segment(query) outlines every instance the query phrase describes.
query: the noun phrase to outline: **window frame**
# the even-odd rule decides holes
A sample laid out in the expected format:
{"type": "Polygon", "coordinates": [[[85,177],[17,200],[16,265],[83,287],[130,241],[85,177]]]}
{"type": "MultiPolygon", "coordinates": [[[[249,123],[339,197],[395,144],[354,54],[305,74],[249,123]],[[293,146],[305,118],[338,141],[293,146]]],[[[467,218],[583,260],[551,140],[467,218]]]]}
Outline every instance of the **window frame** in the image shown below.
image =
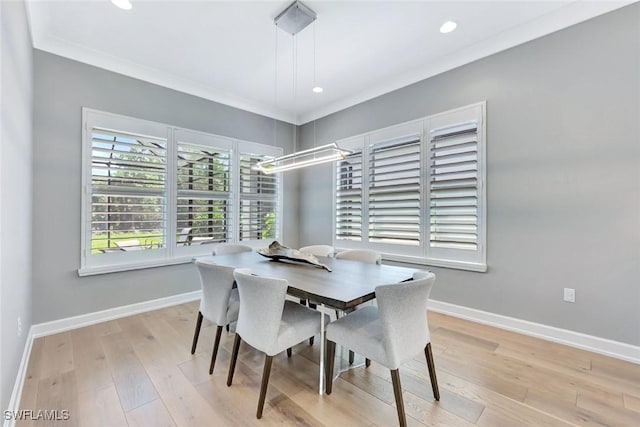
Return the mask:
{"type": "Polygon", "coordinates": [[[362,228],[360,241],[352,240],[338,239],[336,226],[337,206],[337,177],[339,161],[333,167],[332,237],[334,246],[337,250],[358,249],[371,249],[381,252],[385,260],[481,272],[487,272],[486,255],[486,235],[487,221],[486,210],[487,206],[486,191],[486,100],[451,110],[383,128],[337,141],[342,149],[362,149],[363,174],[362,193],[362,228]],[[450,250],[430,247],[430,182],[429,178],[430,168],[430,131],[444,126],[471,120],[477,120],[477,140],[478,146],[477,171],[477,237],[478,247],[476,251],[450,250]],[[416,133],[420,134],[421,179],[420,244],[416,246],[373,242],[369,241],[369,158],[372,145],[387,140],[404,138],[416,133]]]}
{"type": "MultiPolygon", "coordinates": [[[[283,148],[183,128],[83,107],[82,116],[81,241],[79,276],[84,276],[186,263],[191,262],[193,256],[211,254],[211,245],[203,244],[178,246],[176,237],[178,232],[177,215],[178,198],[177,167],[178,142],[225,149],[229,149],[231,153],[231,183],[230,196],[232,220],[229,243],[239,243],[239,152],[245,147],[250,148],[253,153],[269,157],[277,157],[283,154],[283,148]],[[151,250],[113,252],[106,254],[91,254],[92,196],[92,130],[97,127],[109,129],[119,132],[166,139],[166,178],[164,192],[165,202],[165,247],[151,250]]],[[[276,188],[276,236],[268,241],[282,239],[283,232],[283,193],[284,185],[282,177],[278,177],[276,188]]],[[[257,247],[263,246],[267,240],[243,240],[242,244],[257,247]]]]}

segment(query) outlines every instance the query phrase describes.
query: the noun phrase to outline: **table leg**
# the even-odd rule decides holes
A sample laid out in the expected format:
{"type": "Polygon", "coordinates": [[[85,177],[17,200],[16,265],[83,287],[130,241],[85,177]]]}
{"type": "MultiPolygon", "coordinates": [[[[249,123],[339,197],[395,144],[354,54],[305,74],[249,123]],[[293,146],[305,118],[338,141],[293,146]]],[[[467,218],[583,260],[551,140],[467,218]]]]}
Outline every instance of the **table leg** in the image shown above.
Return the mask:
{"type": "Polygon", "coordinates": [[[325,366],[324,367],[325,357],[325,324],[324,320],[325,312],[325,305],[320,303],[319,309],[321,324],[320,344],[319,379],[319,395],[323,395],[325,386],[324,382],[325,376],[324,372],[325,366]]]}

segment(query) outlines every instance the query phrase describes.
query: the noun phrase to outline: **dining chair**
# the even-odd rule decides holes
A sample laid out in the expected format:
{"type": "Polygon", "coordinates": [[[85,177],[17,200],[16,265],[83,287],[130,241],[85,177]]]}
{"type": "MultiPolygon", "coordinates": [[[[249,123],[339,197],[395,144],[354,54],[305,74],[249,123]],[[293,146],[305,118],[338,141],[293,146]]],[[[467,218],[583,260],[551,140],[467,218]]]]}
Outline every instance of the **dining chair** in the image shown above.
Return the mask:
{"type": "MultiPolygon", "coordinates": [[[[328,257],[333,256],[334,252],[334,247],[329,245],[312,245],[310,246],[300,247],[299,251],[306,254],[310,254],[315,256],[328,257]]],[[[300,304],[308,304],[309,307],[315,309],[317,305],[305,299],[300,299],[300,304]]],[[[313,337],[310,340],[310,345],[313,345],[313,337]]]]}
{"type": "Polygon", "coordinates": [[[239,307],[239,294],[237,289],[232,289],[234,281],[233,273],[235,269],[232,267],[196,261],[195,263],[201,278],[202,294],[191,351],[191,355],[195,353],[203,318],[213,322],[217,327],[209,370],[209,374],[213,373],[223,327],[228,325],[238,319],[239,307]]]}
{"type": "Polygon", "coordinates": [[[379,252],[371,250],[357,249],[355,250],[347,250],[340,252],[335,255],[335,259],[339,259],[352,260],[364,262],[372,264],[378,264],[378,265],[382,263],[382,256],[379,252]]]}
{"type": "Polygon", "coordinates": [[[435,401],[440,398],[430,340],[427,316],[427,303],[430,292],[435,281],[435,275],[430,272],[420,272],[413,275],[413,280],[397,284],[377,286],[375,290],[378,307],[370,306],[357,310],[329,324],[326,330],[327,345],[326,360],[326,394],[331,394],[332,388],[335,348],[336,344],[347,345],[355,351],[390,369],[400,426],[406,426],[406,421],[399,372],[400,365],[410,360],[417,354],[424,351],[435,401]]]}
{"type": "MultiPolygon", "coordinates": [[[[251,252],[253,249],[250,247],[245,245],[226,243],[218,243],[213,249],[212,254],[213,256],[220,255],[239,253],[246,252],[251,252]]],[[[229,324],[227,324],[226,327],[227,332],[231,331],[230,330],[229,324]]]]}
{"type": "MultiPolygon", "coordinates": [[[[347,250],[337,253],[334,258],[338,259],[351,260],[380,265],[382,261],[382,257],[380,252],[371,250],[358,249],[356,250],[347,250]]],[[[349,349],[349,364],[353,364],[355,357],[354,351],[349,349]]],[[[366,358],[365,364],[369,367],[370,360],[366,358]]],[[[336,316],[340,318],[340,313],[336,310],[336,316]]]]}
{"type": "MultiPolygon", "coordinates": [[[[248,269],[237,269],[234,273],[240,296],[240,309],[228,375],[227,386],[231,386],[241,341],[245,342],[254,348],[266,354],[256,417],[260,419],[262,415],[273,357],[287,348],[287,356],[291,357],[290,348],[312,336],[319,334],[321,329],[319,313],[297,303],[285,299],[288,286],[287,280],[267,277],[253,276],[248,269]]],[[[328,318],[323,315],[322,320],[327,322],[328,318]]]]}
{"type": "Polygon", "coordinates": [[[217,255],[221,255],[238,253],[245,252],[251,252],[253,249],[250,247],[245,245],[226,243],[220,243],[213,248],[212,255],[216,256],[217,255]]]}
{"type": "Polygon", "coordinates": [[[316,256],[327,257],[331,257],[334,252],[334,247],[329,245],[313,245],[309,246],[306,246],[299,249],[300,252],[316,256]]]}

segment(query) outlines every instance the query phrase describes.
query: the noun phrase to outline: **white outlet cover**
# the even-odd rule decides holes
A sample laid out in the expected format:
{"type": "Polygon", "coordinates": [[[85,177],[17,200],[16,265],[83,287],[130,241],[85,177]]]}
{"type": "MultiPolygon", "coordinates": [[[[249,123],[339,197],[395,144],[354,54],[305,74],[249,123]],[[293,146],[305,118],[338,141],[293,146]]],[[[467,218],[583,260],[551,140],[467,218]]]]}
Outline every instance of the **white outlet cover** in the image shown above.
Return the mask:
{"type": "Polygon", "coordinates": [[[564,301],[567,302],[575,302],[575,289],[571,288],[564,288],[564,301]]]}

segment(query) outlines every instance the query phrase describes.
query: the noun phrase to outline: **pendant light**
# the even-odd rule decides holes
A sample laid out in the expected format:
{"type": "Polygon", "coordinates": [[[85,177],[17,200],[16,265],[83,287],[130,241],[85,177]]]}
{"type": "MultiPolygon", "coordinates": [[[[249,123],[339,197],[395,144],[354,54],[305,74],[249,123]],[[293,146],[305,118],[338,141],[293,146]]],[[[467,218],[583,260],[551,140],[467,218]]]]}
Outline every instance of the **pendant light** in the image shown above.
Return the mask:
{"type": "MultiPolygon", "coordinates": [[[[353,152],[342,149],[334,142],[329,144],[324,145],[282,156],[272,159],[258,162],[254,168],[266,174],[271,174],[344,159],[347,156],[353,152]]],[[[316,20],[316,13],[299,1],[295,1],[274,19],[275,25],[279,28],[290,33],[294,36],[308,25],[316,20]]],[[[315,75],[316,70],[315,61],[315,23],[313,40],[314,46],[314,62],[313,91],[315,94],[322,92],[322,88],[316,86],[315,75]]],[[[314,143],[315,141],[315,120],[314,122],[314,143]]],[[[276,57],[277,55],[277,40],[276,42],[276,57]]],[[[297,78],[294,72],[294,81],[297,78]]]]}

